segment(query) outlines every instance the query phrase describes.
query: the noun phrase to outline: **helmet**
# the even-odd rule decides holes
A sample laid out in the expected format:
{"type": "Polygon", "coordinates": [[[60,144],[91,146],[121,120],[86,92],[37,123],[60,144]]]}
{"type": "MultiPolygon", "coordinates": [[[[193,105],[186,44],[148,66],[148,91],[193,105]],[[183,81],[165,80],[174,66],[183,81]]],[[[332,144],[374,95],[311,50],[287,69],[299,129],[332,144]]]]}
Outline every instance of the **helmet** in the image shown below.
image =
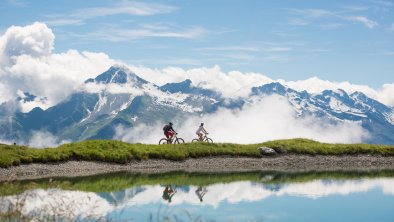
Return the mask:
{"type": "Polygon", "coordinates": [[[205,125],[203,124],[205,123],[201,123],[201,126],[205,125]]]}
{"type": "Polygon", "coordinates": [[[174,124],[171,122],[169,122],[169,125],[172,126],[174,124]]]}

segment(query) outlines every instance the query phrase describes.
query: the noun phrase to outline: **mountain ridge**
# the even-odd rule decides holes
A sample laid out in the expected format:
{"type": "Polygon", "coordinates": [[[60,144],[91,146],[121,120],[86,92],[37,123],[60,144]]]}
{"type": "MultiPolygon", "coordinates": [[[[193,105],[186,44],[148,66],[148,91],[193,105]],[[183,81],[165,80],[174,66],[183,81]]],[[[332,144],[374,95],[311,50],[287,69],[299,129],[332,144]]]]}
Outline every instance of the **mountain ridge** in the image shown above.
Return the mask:
{"type": "MultiPolygon", "coordinates": [[[[356,92],[349,94],[343,90],[325,90],[320,93],[312,94],[305,91],[297,91],[278,82],[274,82],[251,88],[249,96],[245,98],[231,99],[225,98],[218,92],[193,85],[192,81],[188,79],[177,83],[168,83],[162,86],[158,86],[145,80],[124,66],[112,66],[108,70],[94,78],[87,79],[82,86],[86,86],[90,84],[103,86],[102,90],[91,92],[85,90],[72,94],[65,100],[45,110],[36,108],[27,113],[16,111],[12,117],[12,121],[7,120],[8,116],[4,115],[0,117],[3,123],[0,128],[1,135],[7,135],[2,139],[13,138],[29,138],[34,131],[47,131],[62,139],[76,141],[88,139],[111,139],[114,135],[116,126],[121,125],[128,127],[133,127],[139,124],[150,124],[154,121],[168,122],[173,119],[185,119],[191,116],[208,114],[216,111],[221,108],[234,109],[242,108],[245,103],[250,103],[257,99],[272,95],[277,95],[285,98],[297,113],[297,118],[309,115],[336,122],[347,121],[361,123],[362,127],[372,134],[373,138],[362,142],[394,144],[394,124],[394,108],[386,106],[382,103],[367,96],[361,92],[356,92]],[[112,85],[123,86],[123,90],[110,90],[112,85]]],[[[29,98],[33,98],[32,94],[25,93],[29,98]]]]}

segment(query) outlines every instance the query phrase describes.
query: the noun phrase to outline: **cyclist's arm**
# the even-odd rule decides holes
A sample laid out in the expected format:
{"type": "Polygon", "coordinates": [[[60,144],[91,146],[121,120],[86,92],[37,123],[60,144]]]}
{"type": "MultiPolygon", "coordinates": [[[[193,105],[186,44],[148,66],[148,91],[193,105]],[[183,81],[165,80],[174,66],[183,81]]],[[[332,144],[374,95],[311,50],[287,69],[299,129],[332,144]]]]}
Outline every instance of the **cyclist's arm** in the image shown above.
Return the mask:
{"type": "Polygon", "coordinates": [[[206,135],[207,134],[209,133],[205,130],[205,129],[204,127],[203,130],[206,135]]]}

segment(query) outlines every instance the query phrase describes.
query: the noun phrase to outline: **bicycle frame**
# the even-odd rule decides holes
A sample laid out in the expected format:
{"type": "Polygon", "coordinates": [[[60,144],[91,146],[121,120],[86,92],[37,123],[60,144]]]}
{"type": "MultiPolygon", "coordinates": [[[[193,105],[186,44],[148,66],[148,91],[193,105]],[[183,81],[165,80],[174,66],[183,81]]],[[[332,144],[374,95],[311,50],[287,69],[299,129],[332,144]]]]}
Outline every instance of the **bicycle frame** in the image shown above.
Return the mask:
{"type": "Polygon", "coordinates": [[[177,144],[184,143],[184,140],[181,138],[177,136],[177,133],[173,133],[175,134],[171,137],[169,138],[164,138],[160,139],[159,144],[177,144]]]}
{"type": "Polygon", "coordinates": [[[202,140],[200,140],[199,136],[197,139],[193,139],[192,142],[202,142],[213,143],[213,140],[210,138],[206,136],[208,135],[204,133],[203,138],[202,136],[202,140]]]}

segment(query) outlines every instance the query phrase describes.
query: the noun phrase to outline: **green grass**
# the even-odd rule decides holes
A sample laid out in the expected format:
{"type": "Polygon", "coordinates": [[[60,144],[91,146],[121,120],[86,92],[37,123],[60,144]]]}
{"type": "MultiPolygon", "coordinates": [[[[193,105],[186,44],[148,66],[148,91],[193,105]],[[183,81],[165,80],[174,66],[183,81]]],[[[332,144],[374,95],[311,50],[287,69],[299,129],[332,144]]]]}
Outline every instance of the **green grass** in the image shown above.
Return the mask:
{"type": "Polygon", "coordinates": [[[270,147],[278,151],[282,150],[288,153],[297,154],[320,155],[347,155],[368,154],[373,155],[394,156],[394,145],[384,145],[362,144],[338,144],[320,143],[312,140],[306,139],[290,139],[288,140],[281,140],[271,141],[263,143],[264,146],[270,147]]]}
{"type": "Polygon", "coordinates": [[[177,145],[161,145],[131,144],[123,142],[110,140],[94,140],[65,144],[55,148],[35,149],[22,146],[4,145],[0,143],[0,167],[7,167],[30,163],[38,163],[57,162],[71,160],[101,161],[119,163],[126,163],[131,160],[158,159],[179,160],[183,160],[187,158],[193,158],[215,156],[232,156],[261,157],[257,149],[261,146],[271,147],[280,153],[318,155],[347,155],[365,154],[389,156],[394,156],[394,146],[375,145],[363,144],[334,144],[320,143],[312,140],[302,139],[291,139],[289,140],[278,140],[257,144],[243,145],[239,144],[217,143],[212,144],[202,143],[189,143],[177,145]]]}

